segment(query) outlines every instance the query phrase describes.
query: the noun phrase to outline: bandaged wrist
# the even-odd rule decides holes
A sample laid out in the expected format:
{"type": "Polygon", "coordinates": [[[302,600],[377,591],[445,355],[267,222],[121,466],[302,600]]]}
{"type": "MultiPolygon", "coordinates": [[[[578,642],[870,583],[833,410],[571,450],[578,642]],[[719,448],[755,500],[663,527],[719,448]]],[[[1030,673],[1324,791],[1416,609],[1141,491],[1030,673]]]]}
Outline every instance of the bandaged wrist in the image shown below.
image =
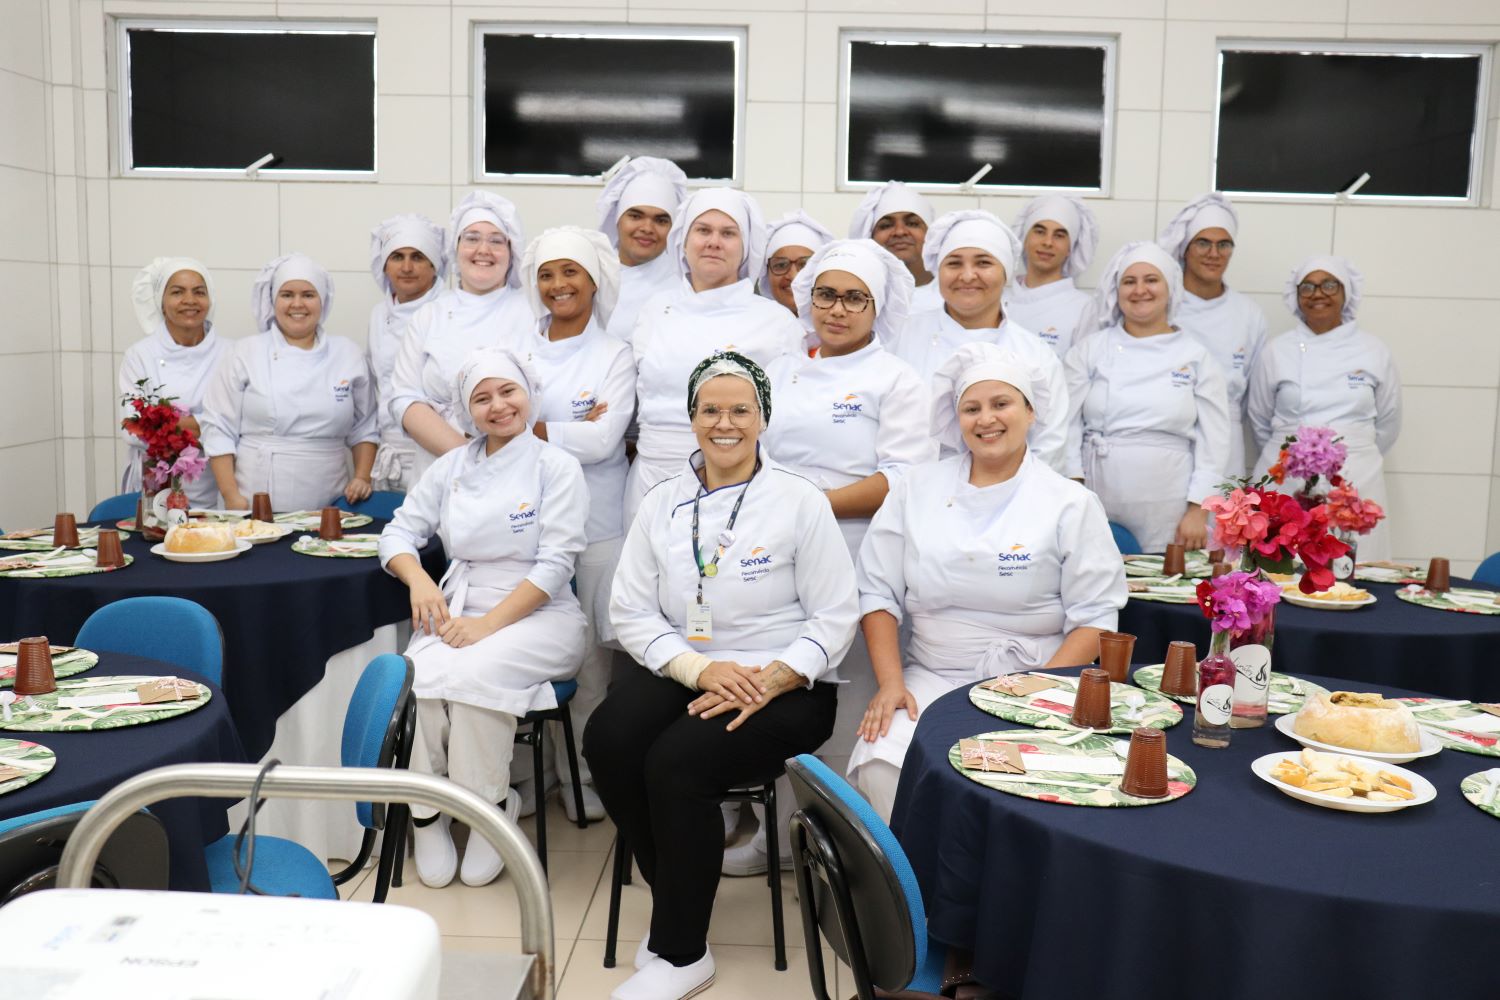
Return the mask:
{"type": "Polygon", "coordinates": [[[662,667],[662,674],[693,690],[698,690],[697,680],[703,671],[713,662],[709,656],[693,651],[679,653],[662,667]]]}

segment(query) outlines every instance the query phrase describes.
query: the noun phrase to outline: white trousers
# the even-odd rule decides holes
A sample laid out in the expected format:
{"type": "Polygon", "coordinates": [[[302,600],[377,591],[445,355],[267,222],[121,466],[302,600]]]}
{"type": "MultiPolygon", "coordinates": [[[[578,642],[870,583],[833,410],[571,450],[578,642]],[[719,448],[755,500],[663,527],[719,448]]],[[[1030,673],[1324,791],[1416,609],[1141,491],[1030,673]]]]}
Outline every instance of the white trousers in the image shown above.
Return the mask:
{"type": "Polygon", "coordinates": [[[892,813],[900,777],[900,767],[883,760],[871,760],[858,769],[852,782],[880,817],[888,824],[892,813]]]}
{"type": "MultiPolygon", "coordinates": [[[[517,723],[516,716],[459,702],[418,698],[417,703],[417,725],[410,765],[412,771],[447,777],[491,802],[502,804],[509,785],[509,775],[517,723]]],[[[426,807],[412,806],[412,815],[419,820],[434,815],[436,811],[426,807]]]]}

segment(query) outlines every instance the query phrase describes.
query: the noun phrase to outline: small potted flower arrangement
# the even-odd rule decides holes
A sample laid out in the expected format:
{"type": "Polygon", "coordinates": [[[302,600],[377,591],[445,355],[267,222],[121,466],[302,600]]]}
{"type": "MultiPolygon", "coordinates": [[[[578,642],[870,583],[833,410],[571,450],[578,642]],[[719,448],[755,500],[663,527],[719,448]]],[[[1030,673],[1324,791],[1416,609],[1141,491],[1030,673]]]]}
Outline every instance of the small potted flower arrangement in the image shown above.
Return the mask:
{"type": "Polygon", "coordinates": [[[162,386],[151,386],[148,379],[135,382],[135,389],[122,400],[134,413],[122,420],[122,427],[145,444],[145,454],[142,460],[142,501],[138,509],[138,528],[147,540],[161,540],[169,524],[187,520],[189,504],[183,485],[197,479],[208,466],[196,431],[182,423],[188,413],[174,405],[175,398],[161,395],[162,386]]]}

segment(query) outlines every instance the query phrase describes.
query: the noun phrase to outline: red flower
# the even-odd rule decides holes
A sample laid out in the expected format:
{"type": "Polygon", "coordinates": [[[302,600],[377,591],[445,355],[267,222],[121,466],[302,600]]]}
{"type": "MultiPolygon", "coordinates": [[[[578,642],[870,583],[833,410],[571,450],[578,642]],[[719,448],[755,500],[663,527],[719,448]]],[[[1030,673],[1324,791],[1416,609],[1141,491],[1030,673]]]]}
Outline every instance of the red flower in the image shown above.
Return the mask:
{"type": "Polygon", "coordinates": [[[1199,581],[1196,587],[1196,599],[1201,611],[1206,618],[1212,619],[1214,615],[1213,600],[1214,590],[1208,578],[1199,581]]]}
{"type": "Polygon", "coordinates": [[[1251,548],[1259,554],[1273,561],[1279,561],[1295,554],[1295,544],[1305,528],[1308,516],[1294,498],[1275,491],[1264,491],[1260,503],[1260,510],[1269,517],[1269,525],[1265,537],[1260,541],[1252,543],[1251,548]]]}
{"type": "Polygon", "coordinates": [[[1348,552],[1348,545],[1331,534],[1329,530],[1327,508],[1321,505],[1306,513],[1307,517],[1296,543],[1296,550],[1306,568],[1299,582],[1299,590],[1304,593],[1313,593],[1329,589],[1335,582],[1329,563],[1348,552]]]}

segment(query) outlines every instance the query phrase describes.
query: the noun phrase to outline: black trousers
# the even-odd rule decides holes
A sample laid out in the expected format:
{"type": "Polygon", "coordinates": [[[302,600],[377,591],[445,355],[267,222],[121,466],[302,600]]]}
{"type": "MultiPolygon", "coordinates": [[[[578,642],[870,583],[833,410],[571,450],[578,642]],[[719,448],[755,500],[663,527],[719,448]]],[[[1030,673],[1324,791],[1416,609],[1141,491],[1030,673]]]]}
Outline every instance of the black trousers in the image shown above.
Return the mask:
{"type": "Polygon", "coordinates": [[[685,708],[699,693],[639,666],[617,671],[608,695],[592,714],[583,738],[583,752],[593,773],[594,786],[611,818],[624,835],[653,894],[650,949],[673,964],[684,965],[703,957],[723,856],[722,796],[730,789],[763,783],[780,774],[787,758],[815,751],[832,733],[836,711],[837,685],[823,684],[779,695],[730,733],[725,729],[735,712],[706,720],[688,715],[685,708]]]}

